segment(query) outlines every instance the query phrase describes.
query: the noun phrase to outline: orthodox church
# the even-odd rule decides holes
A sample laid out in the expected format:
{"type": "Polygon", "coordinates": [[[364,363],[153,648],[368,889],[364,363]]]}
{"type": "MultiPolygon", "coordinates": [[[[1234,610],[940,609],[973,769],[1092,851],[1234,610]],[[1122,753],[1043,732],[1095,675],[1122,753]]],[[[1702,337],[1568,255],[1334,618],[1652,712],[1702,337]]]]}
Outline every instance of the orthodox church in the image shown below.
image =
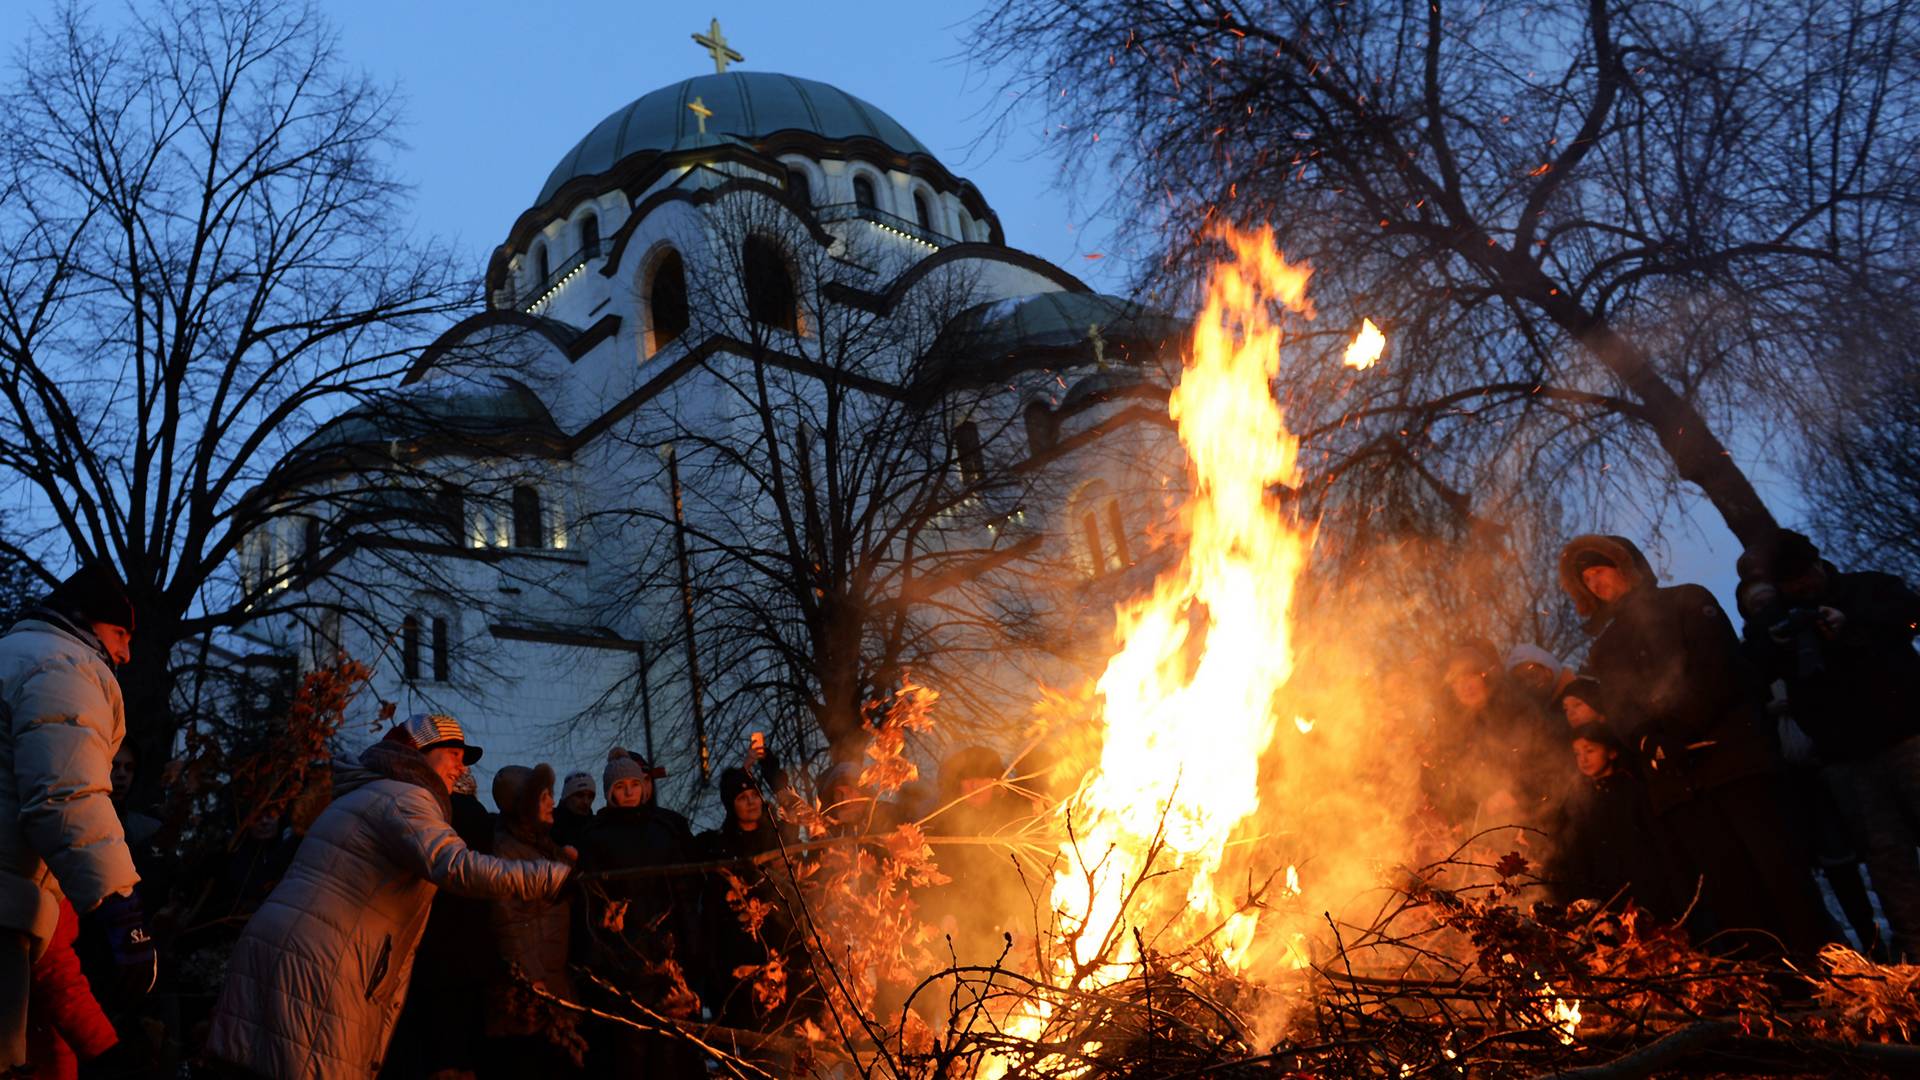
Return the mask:
{"type": "MultiPolygon", "coordinates": [[[[1178,323],[1093,291],[1065,270],[1011,245],[987,197],[878,106],[809,78],[742,69],[716,23],[696,36],[716,70],[650,91],[609,114],[560,159],[485,266],[485,304],[422,351],[398,383],[320,428],[284,463],[272,521],[242,544],[239,577],[264,613],[251,632],[310,669],[345,653],[373,667],[367,711],[341,739],[353,745],[371,738],[373,699],[456,714],[488,752],[475,772],[518,761],[597,772],[611,744],[644,751],[669,770],[662,797],[691,808],[703,783],[736,758],[738,728],[766,729],[790,761],[824,749],[817,730],[791,716],[754,717],[752,701],[766,649],[711,647],[717,627],[787,604],[776,595],[717,587],[713,578],[793,557],[777,536],[788,503],[864,500],[864,529],[891,507],[923,517],[891,567],[964,547],[983,575],[1020,563],[1051,599],[1022,612],[1028,642],[1104,636],[1114,596],[1147,573],[1179,460],[1165,417],[1166,366],[1178,350],[1178,323]],[[793,496],[779,478],[828,474],[889,491],[793,496]],[[870,444],[832,446],[859,426],[887,429],[870,444]],[[931,474],[901,480],[897,457],[931,474]]],[[[981,670],[1011,708],[1038,697],[1042,675],[981,670]]],[[[800,562],[828,561],[805,529],[800,562]]]]}

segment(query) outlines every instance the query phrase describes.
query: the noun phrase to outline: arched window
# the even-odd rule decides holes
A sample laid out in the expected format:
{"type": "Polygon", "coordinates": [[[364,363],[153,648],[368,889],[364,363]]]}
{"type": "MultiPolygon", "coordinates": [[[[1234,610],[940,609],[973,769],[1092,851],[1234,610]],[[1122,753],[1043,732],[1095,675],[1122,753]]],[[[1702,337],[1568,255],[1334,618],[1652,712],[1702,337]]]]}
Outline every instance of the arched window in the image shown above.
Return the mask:
{"type": "Polygon", "coordinates": [[[812,206],[812,196],[809,176],[804,169],[798,166],[789,166],[787,174],[788,187],[796,202],[803,206],[812,206]]]}
{"type": "Polygon", "coordinates": [[[864,175],[856,175],[853,180],[854,201],[857,207],[870,210],[876,208],[877,204],[875,188],[870,178],[864,175]]]}
{"type": "Polygon", "coordinates": [[[432,619],[431,629],[432,667],[432,677],[434,681],[443,683],[449,681],[450,661],[450,632],[449,619],[437,616],[432,619]]]}
{"type": "Polygon", "coordinates": [[[1058,443],[1058,421],[1045,401],[1035,399],[1024,408],[1024,419],[1030,455],[1038,456],[1052,450],[1058,443]]]}
{"type": "Polygon", "coordinates": [[[597,216],[589,212],[582,219],[580,223],[580,232],[581,238],[580,249],[583,256],[588,257],[597,256],[599,252],[600,234],[597,216]]]}
{"type": "Polygon", "coordinates": [[[322,533],[322,523],[318,517],[308,516],[304,522],[304,540],[302,558],[304,568],[310,573],[317,569],[319,563],[322,533]]]}
{"type": "Polygon", "coordinates": [[[520,548],[544,548],[542,524],[541,501],[538,490],[534,486],[522,485],[514,488],[512,493],[513,535],[513,546],[520,548]]]}
{"type": "Polygon", "coordinates": [[[533,286],[538,287],[544,286],[550,275],[550,264],[547,250],[544,243],[537,246],[534,251],[533,263],[534,267],[534,277],[533,286]]]}
{"type": "Polygon", "coordinates": [[[984,461],[979,433],[975,424],[969,420],[959,424],[953,429],[952,449],[964,483],[970,486],[980,483],[985,477],[984,461]]]}
{"type": "Polygon", "coordinates": [[[684,263],[678,252],[670,249],[655,262],[648,293],[648,356],[656,353],[684,333],[691,323],[684,263]]]}
{"type": "Polygon", "coordinates": [[[421,630],[419,618],[410,614],[404,618],[402,626],[402,672],[404,680],[412,682],[419,680],[421,665],[421,630]]]}
{"type": "Polygon", "coordinates": [[[934,230],[932,208],[926,193],[922,191],[916,191],[913,196],[916,223],[922,229],[930,232],[934,230]]]}
{"type": "Polygon", "coordinates": [[[743,247],[743,265],[749,317],[755,322],[789,331],[796,331],[798,324],[797,300],[794,285],[784,257],[776,245],[763,237],[753,235],[746,238],[743,247]]]}
{"type": "Polygon", "coordinates": [[[1069,503],[1069,521],[1079,535],[1084,563],[1091,577],[1097,578],[1108,573],[1122,570],[1133,565],[1122,512],[1117,500],[1103,481],[1095,480],[1084,486],[1069,503]]]}

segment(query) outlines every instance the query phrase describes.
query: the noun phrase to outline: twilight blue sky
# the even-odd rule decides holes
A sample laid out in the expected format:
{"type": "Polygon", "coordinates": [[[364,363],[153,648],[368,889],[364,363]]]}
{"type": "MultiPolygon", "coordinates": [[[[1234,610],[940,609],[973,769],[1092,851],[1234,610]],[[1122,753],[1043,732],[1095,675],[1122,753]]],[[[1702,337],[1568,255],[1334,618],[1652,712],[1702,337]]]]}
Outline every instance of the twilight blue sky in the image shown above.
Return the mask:
{"type": "Polygon", "coordinates": [[[322,6],[341,28],[343,55],[377,78],[399,80],[407,97],[411,150],[400,167],[419,184],[419,226],[463,241],[478,262],[533,199],[554,163],[604,116],[651,89],[713,69],[711,59],[689,37],[719,16],[729,42],[747,57],[741,68],[788,73],[829,82],[890,112],[957,173],[973,180],[1000,214],[1010,242],[1106,284],[1118,285],[1125,273],[1115,260],[1086,258],[1066,197],[1049,183],[1057,165],[1041,157],[1041,120],[1032,119],[997,146],[975,146],[997,104],[994,80],[958,59],[961,33],[974,5],[726,2],[690,7],[620,0],[570,0],[562,5],[502,1],[379,3],[368,0],[323,0],[322,6]]]}
{"type": "MultiPolygon", "coordinates": [[[[999,104],[996,73],[973,68],[960,58],[963,32],[980,4],[880,4],[822,0],[806,5],[758,0],[714,0],[697,8],[627,0],[574,0],[545,4],[503,0],[319,0],[340,32],[342,57],[379,80],[399,83],[405,100],[407,150],[396,165],[416,186],[415,228],[454,240],[469,254],[475,274],[564,153],[604,116],[651,89],[713,69],[710,58],[688,38],[716,16],[747,67],[828,81],[890,113],[934,151],[952,171],[973,180],[1001,217],[1009,243],[1051,260],[1104,291],[1124,291],[1129,271],[1124,253],[1104,250],[1105,230],[1085,223],[1100,191],[1070,195],[1053,184],[1060,164],[1047,150],[1043,118],[1030,114],[992,131],[999,104]]],[[[1709,585],[1731,610],[1735,543],[1713,512],[1696,510],[1669,524],[1668,543],[1654,557],[1665,573],[1709,585]]],[[[1631,507],[1591,523],[1595,529],[1645,536],[1646,524],[1631,507]]],[[[54,9],[50,0],[0,0],[5,11],[43,17],[54,9]]],[[[0,21],[0,43],[10,51],[25,38],[25,18],[0,21]]],[[[1762,493],[1784,508],[1796,501],[1771,483],[1762,493]]],[[[107,0],[97,9],[110,18],[122,8],[107,0]]]]}

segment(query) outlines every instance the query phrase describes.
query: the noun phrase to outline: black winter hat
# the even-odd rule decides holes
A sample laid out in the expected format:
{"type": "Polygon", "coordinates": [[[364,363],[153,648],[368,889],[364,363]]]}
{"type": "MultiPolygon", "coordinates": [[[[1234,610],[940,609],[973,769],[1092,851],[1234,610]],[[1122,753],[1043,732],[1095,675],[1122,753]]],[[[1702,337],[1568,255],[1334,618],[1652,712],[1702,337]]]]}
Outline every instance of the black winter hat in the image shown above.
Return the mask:
{"type": "Polygon", "coordinates": [[[1603,723],[1591,722],[1574,727],[1569,735],[1569,741],[1586,740],[1609,748],[1618,753],[1625,754],[1625,746],[1614,732],[1603,723]]]}
{"type": "Polygon", "coordinates": [[[734,800],[745,790],[758,788],[745,769],[736,766],[724,768],[719,777],[719,790],[724,809],[731,813],[734,800]]]}
{"type": "Polygon", "coordinates": [[[105,563],[95,562],[84,565],[54,588],[44,601],[46,607],[66,615],[71,615],[86,623],[102,623],[122,627],[131,632],[135,627],[135,611],[124,586],[113,569],[105,563]]]}
{"type": "Polygon", "coordinates": [[[1776,582],[1784,578],[1792,578],[1818,565],[1821,560],[1819,549],[1806,535],[1792,530],[1777,529],[1757,543],[1742,556],[1742,561],[1748,562],[1755,578],[1776,582]]]}
{"type": "Polygon", "coordinates": [[[1574,698],[1585,703],[1596,711],[1601,711],[1603,705],[1600,682],[1590,676],[1580,675],[1569,681],[1555,693],[1553,701],[1557,708],[1568,698],[1574,698]]]}

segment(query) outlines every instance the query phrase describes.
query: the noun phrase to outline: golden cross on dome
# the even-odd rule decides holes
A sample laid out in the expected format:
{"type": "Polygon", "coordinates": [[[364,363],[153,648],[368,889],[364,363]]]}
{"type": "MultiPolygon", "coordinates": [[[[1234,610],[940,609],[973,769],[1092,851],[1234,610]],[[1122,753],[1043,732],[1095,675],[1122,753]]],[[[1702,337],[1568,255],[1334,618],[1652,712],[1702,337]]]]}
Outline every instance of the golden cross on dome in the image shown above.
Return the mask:
{"type": "Polygon", "coordinates": [[[706,135],[706,121],[713,115],[713,111],[704,105],[702,98],[697,96],[686,107],[696,115],[699,134],[706,135]]]}
{"type": "Polygon", "coordinates": [[[713,18],[706,34],[696,33],[692,35],[693,41],[704,48],[710,55],[714,61],[717,74],[724,74],[729,62],[744,62],[744,56],[733,49],[723,35],[718,18],[713,18]]]}

